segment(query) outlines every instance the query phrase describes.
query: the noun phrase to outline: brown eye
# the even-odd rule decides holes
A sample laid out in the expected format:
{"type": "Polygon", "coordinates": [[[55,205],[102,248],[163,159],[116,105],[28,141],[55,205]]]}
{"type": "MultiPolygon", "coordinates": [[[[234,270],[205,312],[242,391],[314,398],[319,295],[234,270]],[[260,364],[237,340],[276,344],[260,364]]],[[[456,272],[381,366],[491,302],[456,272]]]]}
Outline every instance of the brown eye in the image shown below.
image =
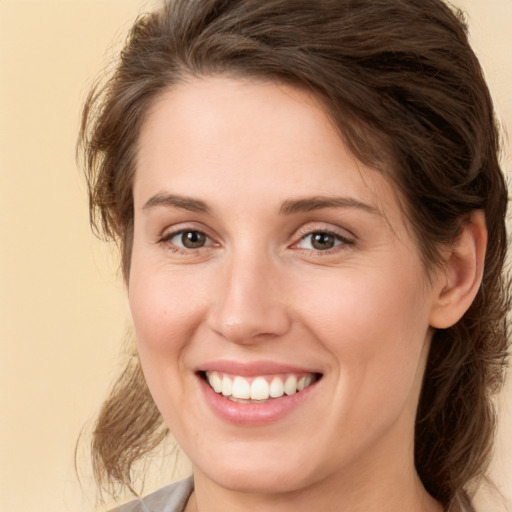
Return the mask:
{"type": "Polygon", "coordinates": [[[310,235],[311,239],[311,245],[314,249],[319,250],[326,250],[330,249],[335,246],[337,240],[335,236],[329,233],[321,232],[313,233],[310,235]]]}
{"type": "Polygon", "coordinates": [[[188,249],[195,249],[203,247],[206,244],[207,238],[205,234],[198,231],[183,231],[180,235],[180,241],[182,246],[188,249]]]}
{"type": "Polygon", "coordinates": [[[170,249],[174,251],[192,250],[214,245],[211,239],[207,235],[200,231],[194,230],[179,230],[164,236],[160,241],[160,243],[165,244],[170,249]]]}
{"type": "Polygon", "coordinates": [[[313,231],[303,236],[296,246],[296,248],[313,251],[322,252],[326,252],[339,246],[352,245],[353,243],[351,240],[346,238],[339,234],[328,231],[313,231]]]}

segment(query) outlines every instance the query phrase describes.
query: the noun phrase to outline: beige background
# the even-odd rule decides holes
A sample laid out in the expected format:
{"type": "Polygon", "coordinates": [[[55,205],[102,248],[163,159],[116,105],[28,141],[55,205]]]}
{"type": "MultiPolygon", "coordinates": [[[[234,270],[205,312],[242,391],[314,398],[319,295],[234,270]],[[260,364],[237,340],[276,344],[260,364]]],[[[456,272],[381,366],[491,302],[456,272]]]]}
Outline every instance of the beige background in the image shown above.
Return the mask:
{"type": "MultiPolygon", "coordinates": [[[[74,445],[82,427],[92,420],[104,395],[119,368],[121,342],[130,321],[122,283],[116,274],[116,259],[110,248],[94,239],[89,232],[85,187],[73,161],[79,109],[90,83],[116,49],[132,19],[145,6],[151,6],[154,1],[126,0],[0,0],[0,512],[94,511],[95,492],[83,455],[82,488],[74,475],[74,445]]],[[[483,63],[502,121],[512,128],[512,0],[458,0],[454,2],[469,11],[473,43],[483,63]]],[[[512,512],[512,384],[502,395],[500,435],[492,473],[512,512]]],[[[505,511],[505,505],[482,494],[480,512],[505,511]]],[[[156,485],[173,477],[163,462],[150,485],[156,485]]],[[[507,167],[511,169],[509,149],[507,167]]]]}

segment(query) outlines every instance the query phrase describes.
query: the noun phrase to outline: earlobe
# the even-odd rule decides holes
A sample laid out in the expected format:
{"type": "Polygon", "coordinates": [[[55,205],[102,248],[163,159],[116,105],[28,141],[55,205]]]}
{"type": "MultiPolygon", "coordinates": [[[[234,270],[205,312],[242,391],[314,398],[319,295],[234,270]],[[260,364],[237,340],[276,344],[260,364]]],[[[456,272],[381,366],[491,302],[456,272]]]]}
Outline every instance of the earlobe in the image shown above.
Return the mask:
{"type": "Polygon", "coordinates": [[[447,256],[443,268],[439,271],[438,290],[436,294],[430,316],[430,325],[435,328],[448,328],[455,324],[464,314],[468,309],[476,296],[482,280],[487,241],[487,231],[484,212],[476,209],[463,224],[461,233],[459,238],[447,252],[447,256]]]}

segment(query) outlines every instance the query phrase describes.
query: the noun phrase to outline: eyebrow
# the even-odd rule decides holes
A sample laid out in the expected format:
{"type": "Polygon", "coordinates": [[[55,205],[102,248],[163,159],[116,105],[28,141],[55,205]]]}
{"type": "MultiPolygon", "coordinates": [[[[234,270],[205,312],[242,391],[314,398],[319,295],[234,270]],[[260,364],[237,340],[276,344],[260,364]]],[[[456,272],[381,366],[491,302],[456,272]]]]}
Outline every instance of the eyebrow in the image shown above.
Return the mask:
{"type": "MultiPolygon", "coordinates": [[[[288,215],[328,208],[357,208],[376,215],[382,215],[378,209],[354,198],[337,196],[333,197],[315,196],[312,197],[286,200],[282,203],[279,214],[288,215]]],[[[212,212],[207,203],[201,200],[185,196],[164,193],[160,193],[151,197],[143,206],[143,210],[161,206],[178,208],[197,213],[203,213],[208,214],[212,212]]]]}
{"type": "Polygon", "coordinates": [[[210,213],[210,209],[205,202],[200,200],[189,197],[170,194],[160,193],[153,196],[144,204],[143,209],[144,210],[160,206],[173,207],[199,213],[210,213]]]}
{"type": "Polygon", "coordinates": [[[280,214],[288,215],[296,213],[305,212],[328,208],[355,208],[363,210],[369,213],[381,216],[381,212],[373,206],[369,205],[354,198],[348,197],[334,197],[314,196],[314,197],[292,200],[286,200],[282,205],[280,209],[280,214]]]}

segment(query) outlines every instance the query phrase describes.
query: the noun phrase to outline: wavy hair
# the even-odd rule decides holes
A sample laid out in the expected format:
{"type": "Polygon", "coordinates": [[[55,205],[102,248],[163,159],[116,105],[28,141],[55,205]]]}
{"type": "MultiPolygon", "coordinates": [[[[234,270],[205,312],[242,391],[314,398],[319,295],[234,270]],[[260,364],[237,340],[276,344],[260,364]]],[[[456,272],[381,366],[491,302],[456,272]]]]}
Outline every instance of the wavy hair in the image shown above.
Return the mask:
{"type": "MultiPolygon", "coordinates": [[[[507,187],[499,162],[499,137],[490,96],[478,60],[470,47],[463,14],[436,0],[167,0],[161,9],[139,17],[132,27],[113,74],[93,88],[84,106],[79,144],[89,188],[91,222],[97,233],[119,242],[124,276],[128,281],[133,231],[133,208],[132,185],[139,132],[148,109],[160,95],[190,77],[221,74],[290,83],[308,88],[322,101],[344,141],[358,159],[386,173],[398,191],[404,213],[423,258],[427,273],[441,263],[440,249],[456,240],[462,223],[473,210],[484,210],[489,234],[483,280],[475,301],[460,321],[452,327],[434,333],[420,397],[415,430],[415,462],[418,473],[428,492],[447,507],[454,499],[472,491],[488,466],[495,426],[495,412],[490,398],[502,385],[508,342],[507,312],[510,304],[510,285],[505,274],[507,187]]],[[[130,483],[133,463],[161,442],[167,431],[146,386],[139,363],[131,361],[101,409],[93,435],[92,454],[99,484],[130,483]]]]}

